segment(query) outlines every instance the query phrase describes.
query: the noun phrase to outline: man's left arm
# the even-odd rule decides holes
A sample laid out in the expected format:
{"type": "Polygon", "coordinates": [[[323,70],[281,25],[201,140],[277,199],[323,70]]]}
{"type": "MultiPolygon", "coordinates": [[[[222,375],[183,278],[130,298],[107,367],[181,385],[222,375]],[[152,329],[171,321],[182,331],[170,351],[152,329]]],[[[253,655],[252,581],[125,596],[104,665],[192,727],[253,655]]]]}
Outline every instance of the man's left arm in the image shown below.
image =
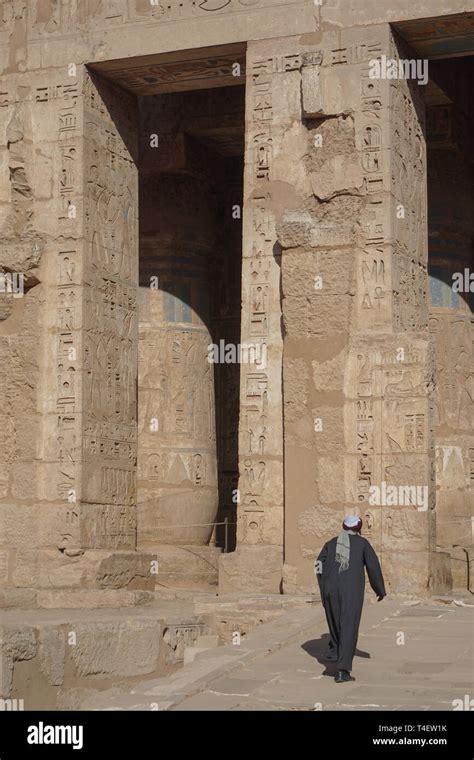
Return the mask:
{"type": "Polygon", "coordinates": [[[370,543],[366,539],[364,547],[364,563],[366,567],[370,585],[379,600],[386,596],[385,586],[381,567],[376,553],[370,543]]]}

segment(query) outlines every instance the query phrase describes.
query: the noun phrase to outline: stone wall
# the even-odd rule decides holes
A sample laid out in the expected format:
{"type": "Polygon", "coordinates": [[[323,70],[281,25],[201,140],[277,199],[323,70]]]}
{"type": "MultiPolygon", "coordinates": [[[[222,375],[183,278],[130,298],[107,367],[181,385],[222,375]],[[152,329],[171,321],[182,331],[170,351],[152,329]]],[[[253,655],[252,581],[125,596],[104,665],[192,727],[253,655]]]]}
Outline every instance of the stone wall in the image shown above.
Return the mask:
{"type": "MultiPolygon", "coordinates": [[[[6,194],[9,202],[1,221],[6,246],[5,268],[25,274],[27,292],[24,299],[6,298],[6,318],[2,324],[5,349],[10,344],[14,361],[4,365],[4,391],[8,410],[2,472],[3,486],[1,511],[3,587],[9,588],[5,603],[36,604],[35,589],[101,588],[101,562],[120,549],[123,558],[108,568],[108,579],[123,577],[128,551],[134,552],[136,545],[136,388],[137,342],[136,298],[137,276],[137,185],[134,158],[136,136],[134,98],[127,99],[107,85],[98,86],[82,67],[71,76],[43,71],[33,75],[19,74],[8,78],[11,103],[3,110],[6,194]]],[[[125,573],[129,580],[137,573],[136,557],[130,556],[135,569],[125,573]]],[[[143,588],[151,587],[148,577],[143,588]]]]}
{"type": "MultiPolygon", "coordinates": [[[[338,529],[346,512],[359,511],[365,520],[366,533],[382,556],[390,587],[402,590],[427,590],[430,573],[429,560],[434,538],[434,482],[431,395],[433,384],[433,358],[427,327],[427,273],[425,163],[422,110],[418,96],[405,82],[370,79],[368,61],[383,53],[394,58],[397,43],[386,26],[324,35],[318,46],[301,46],[300,41],[280,40],[281,61],[293,62],[280,75],[282,99],[277,110],[280,130],[272,129],[276,168],[267,191],[278,216],[277,237],[282,250],[283,388],[285,474],[285,589],[312,588],[314,555],[338,529]],[[384,485],[426,487],[426,505],[414,506],[370,504],[371,488],[384,485]]],[[[261,59],[270,46],[261,42],[261,59]]]]}
{"type": "MultiPolygon", "coordinates": [[[[238,550],[221,561],[221,588],[278,592],[313,588],[312,561],[321,544],[338,530],[344,512],[357,509],[365,519],[366,533],[382,556],[391,589],[426,592],[436,569],[435,479],[437,462],[440,519],[447,526],[452,504],[463,531],[443,528],[442,544],[461,540],[469,523],[467,468],[472,482],[472,446],[467,427],[472,413],[472,361],[467,309],[447,320],[434,309],[428,326],[425,112],[416,83],[370,79],[368,62],[379,55],[412,55],[395,37],[390,22],[472,11],[472,2],[461,0],[372,1],[328,2],[258,0],[172,1],[154,7],[144,0],[87,0],[75,4],[40,0],[6,0],[0,10],[0,226],[3,270],[24,276],[25,296],[2,295],[0,311],[2,418],[0,445],[0,579],[6,604],[36,605],[38,594],[68,589],[149,588],[155,584],[146,571],[152,557],[136,553],[138,198],[137,153],[137,98],[116,84],[145,87],[148,67],[158,66],[157,55],[194,48],[247,41],[241,341],[266,345],[266,368],[242,366],[240,384],[238,550]],[[383,486],[428,488],[422,507],[369,503],[370,488],[383,486]],[[140,56],[145,70],[130,79],[127,72],[140,56]],[[435,426],[440,448],[435,459],[435,426]]],[[[165,73],[174,88],[187,89],[189,68],[169,65],[165,73]]],[[[199,76],[212,82],[219,73],[210,56],[199,76]]],[[[437,37],[457,29],[456,20],[438,21],[437,37]]]]}

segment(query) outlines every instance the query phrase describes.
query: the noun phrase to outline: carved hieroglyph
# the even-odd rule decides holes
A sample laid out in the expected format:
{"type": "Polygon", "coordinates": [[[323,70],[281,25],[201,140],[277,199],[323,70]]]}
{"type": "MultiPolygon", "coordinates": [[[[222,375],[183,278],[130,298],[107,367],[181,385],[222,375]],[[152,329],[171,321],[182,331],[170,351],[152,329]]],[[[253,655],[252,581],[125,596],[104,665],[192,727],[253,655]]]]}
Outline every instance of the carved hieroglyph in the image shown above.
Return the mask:
{"type": "MultiPolygon", "coordinates": [[[[16,90],[10,89],[14,109],[7,122],[7,136],[11,154],[12,192],[9,215],[1,219],[12,239],[8,257],[16,270],[24,271],[30,292],[18,301],[21,311],[15,321],[23,333],[18,345],[29,349],[23,358],[19,355],[16,383],[22,363],[27,374],[22,385],[31,387],[36,399],[33,408],[24,403],[26,415],[14,414],[21,462],[11,458],[6,496],[10,504],[1,512],[2,532],[11,541],[5,585],[35,590],[56,587],[96,587],[99,560],[115,549],[134,549],[136,544],[135,489],[136,445],[136,355],[137,183],[133,157],[134,101],[114,97],[114,89],[106,86],[102,94],[79,66],[75,76],[69,76],[66,69],[51,74],[43,71],[28,75],[29,82],[15,74],[16,90]],[[28,500],[26,509],[16,509],[18,498],[28,500]]],[[[14,322],[4,324],[10,332],[14,322]]]]}
{"type": "MultiPolygon", "coordinates": [[[[266,345],[266,367],[241,366],[239,405],[236,376],[232,375],[232,403],[218,407],[219,421],[232,407],[233,429],[239,412],[239,483],[235,482],[236,439],[226,432],[219,444],[230,467],[216,475],[211,369],[201,359],[208,336],[192,278],[182,277],[182,295],[169,288],[164,267],[158,294],[148,292],[149,312],[159,327],[143,332],[143,429],[154,420],[174,437],[168,448],[145,445],[139,476],[151,494],[165,486],[192,492],[198,522],[215,519],[215,484],[238,495],[239,550],[223,559],[222,576],[233,589],[280,591],[282,573],[294,589],[313,589],[311,554],[335,531],[345,511],[359,511],[387,570],[391,588],[426,589],[430,577],[429,556],[435,545],[434,511],[440,516],[438,536],[444,545],[471,541],[469,503],[474,474],[471,314],[443,279],[443,268],[473,235],[458,206],[466,188],[465,159],[432,164],[442,194],[452,197],[434,223],[433,304],[428,312],[424,117],[418,84],[369,77],[370,60],[414,56],[397,43],[388,24],[419,12],[417,3],[359,3],[357,26],[345,26],[343,2],[317,3],[298,0],[171,0],[153,5],[147,0],[87,0],[83,2],[7,0],[0,8],[0,219],[2,267],[25,275],[26,292],[22,300],[6,295],[0,302],[1,389],[0,462],[0,579],[8,587],[26,591],[14,599],[31,603],[33,587],[97,588],[98,578],[108,585],[107,567],[97,574],[97,558],[133,555],[136,530],[138,207],[135,91],[166,82],[184,94],[175,134],[164,134],[152,170],[191,172],[197,179],[192,194],[170,183],[166,189],[188,219],[195,239],[206,225],[207,204],[198,182],[212,179],[211,152],[197,150],[185,129],[196,102],[184,89],[197,83],[221,86],[231,76],[233,51],[239,65],[246,39],[246,136],[241,341],[266,345]],[[371,488],[380,486],[428,488],[427,506],[370,503],[371,488]],[[107,83],[92,80],[84,64],[110,75],[107,83]],[[115,73],[125,90],[117,91],[112,82],[115,73]],[[193,59],[196,45],[208,48],[193,59]]],[[[450,0],[454,17],[434,19],[418,41],[425,51],[448,35],[459,44],[466,3],[450,0]]],[[[446,104],[432,119],[447,153],[450,130],[446,104]]],[[[172,241],[150,237],[149,243],[176,254],[172,241]]],[[[442,0],[432,0],[432,13],[445,13],[442,0]]],[[[240,279],[230,267],[221,276],[233,276],[240,296],[240,279]]],[[[151,193],[141,201],[144,220],[151,193]]],[[[199,290],[215,286],[205,277],[199,290]]]]}
{"type": "Polygon", "coordinates": [[[242,364],[240,378],[239,473],[237,519],[237,552],[221,558],[219,581],[222,590],[236,590],[253,586],[261,591],[277,592],[280,588],[283,562],[283,519],[284,515],[283,466],[282,390],[281,385],[283,338],[282,334],[280,292],[280,258],[275,226],[276,215],[273,188],[279,163],[279,148],[286,125],[292,118],[292,104],[285,101],[289,78],[298,76],[298,56],[276,55],[273,47],[249,41],[247,52],[246,79],[246,149],[244,179],[244,215],[243,226],[241,344],[260,345],[266,357],[265,366],[242,364]]]}
{"type": "Polygon", "coordinates": [[[256,44],[249,47],[247,62],[247,107],[248,135],[244,193],[245,198],[242,287],[242,316],[241,339],[243,343],[258,344],[265,347],[267,359],[266,366],[241,365],[241,407],[239,440],[240,502],[238,509],[238,543],[281,546],[283,541],[282,444],[282,428],[280,415],[282,343],[280,316],[279,267],[279,253],[276,246],[275,212],[272,206],[272,186],[275,173],[275,147],[282,134],[282,122],[287,118],[283,96],[287,73],[295,70],[296,62],[293,56],[273,57],[256,44]]]}
{"type": "Polygon", "coordinates": [[[208,347],[212,340],[201,307],[209,296],[208,283],[193,276],[193,259],[191,251],[187,258],[189,266],[176,269],[158,234],[153,243],[148,239],[146,244],[156,258],[156,271],[160,285],[159,289],[143,287],[140,311],[139,404],[139,539],[141,543],[206,544],[211,536],[218,506],[215,419],[214,366],[208,360],[208,347]]]}
{"type": "Polygon", "coordinates": [[[137,115],[134,98],[123,99],[120,93],[106,85],[96,85],[88,75],[84,84],[84,171],[84,211],[85,241],[83,278],[84,282],[83,413],[83,470],[82,499],[87,505],[81,513],[81,532],[83,542],[95,548],[134,548],[136,536],[136,419],[137,323],[137,213],[136,123],[137,115]]]}
{"type": "MultiPolygon", "coordinates": [[[[165,3],[152,3],[148,0],[83,0],[79,3],[71,5],[57,4],[48,0],[32,0],[29,19],[30,33],[33,39],[45,37],[54,39],[55,35],[62,34],[85,33],[90,29],[106,31],[125,25],[128,33],[135,31],[143,26],[144,22],[155,25],[157,29],[172,22],[191,20],[210,20],[216,17],[248,14],[252,11],[266,10],[271,13],[271,9],[280,4],[274,0],[169,0],[165,3]]],[[[13,6],[14,2],[7,2],[5,13],[5,23],[11,22],[11,12],[8,6],[13,6]]],[[[303,7],[301,0],[288,0],[288,4],[303,7]]]]}
{"type": "MultiPolygon", "coordinates": [[[[434,467],[430,392],[433,386],[433,360],[427,328],[426,152],[423,134],[423,110],[417,86],[402,80],[374,79],[369,74],[370,61],[384,54],[390,58],[404,56],[386,26],[361,30],[345,30],[339,37],[327,32],[317,49],[300,50],[302,125],[293,127],[292,140],[284,141],[287,162],[305,166],[294,185],[299,194],[281,216],[277,230],[282,247],[282,280],[285,335],[284,367],[286,576],[293,576],[297,567],[297,584],[313,584],[308,554],[309,536],[316,535],[315,550],[334,534],[345,513],[360,513],[369,526],[370,537],[381,556],[405,548],[418,568],[407,583],[427,585],[429,573],[429,549],[434,547],[434,467]],[[374,502],[374,487],[382,488],[382,484],[426,488],[428,504],[396,507],[411,510],[410,517],[397,522],[397,542],[393,540],[393,507],[374,502]],[[343,376],[327,375],[328,365],[343,376]],[[327,509],[334,511],[334,520],[326,517],[327,509]],[[406,529],[406,542],[399,538],[406,529]]],[[[397,584],[396,560],[390,561],[391,583],[397,584]]]]}
{"type": "Polygon", "coordinates": [[[208,346],[212,341],[193,298],[199,293],[202,298],[203,284],[194,280],[185,282],[185,273],[181,272],[156,291],[143,287],[143,297],[149,301],[141,311],[141,324],[139,392],[139,538],[141,542],[180,544],[208,543],[217,511],[217,479],[214,384],[214,366],[207,361],[208,346]],[[179,287],[187,284],[193,296],[182,302],[178,295],[179,287]]]}

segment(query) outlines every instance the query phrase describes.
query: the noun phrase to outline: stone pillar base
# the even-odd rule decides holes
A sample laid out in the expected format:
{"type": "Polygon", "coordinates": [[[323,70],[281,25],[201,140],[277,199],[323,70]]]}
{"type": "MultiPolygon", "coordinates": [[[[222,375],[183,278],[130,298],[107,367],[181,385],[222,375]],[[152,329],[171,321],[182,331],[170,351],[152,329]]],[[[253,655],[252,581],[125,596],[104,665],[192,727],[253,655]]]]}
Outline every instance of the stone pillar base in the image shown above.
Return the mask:
{"type": "Polygon", "coordinates": [[[450,593],[452,589],[452,582],[450,558],[446,552],[431,552],[427,551],[413,552],[404,552],[396,550],[392,551],[384,551],[381,562],[388,593],[394,592],[404,594],[411,594],[421,596],[428,596],[433,594],[450,593]]]}
{"type": "Polygon", "coordinates": [[[219,593],[281,593],[283,558],[282,547],[270,545],[240,545],[235,552],[222,555],[219,560],[219,593]]]}
{"type": "Polygon", "coordinates": [[[24,608],[89,607],[111,607],[128,606],[140,603],[141,594],[155,591],[155,573],[156,554],[130,551],[90,550],[77,550],[73,553],[62,553],[52,549],[32,549],[18,552],[9,585],[0,591],[0,608],[20,607],[24,608]]]}
{"type": "Polygon", "coordinates": [[[148,547],[158,561],[158,571],[155,577],[155,587],[157,591],[176,588],[188,590],[206,590],[210,587],[217,587],[218,577],[218,566],[221,549],[213,546],[184,545],[180,546],[162,544],[148,547]]]}
{"type": "Polygon", "coordinates": [[[452,594],[453,588],[453,578],[451,558],[449,552],[437,551],[432,553],[431,558],[431,566],[429,583],[429,587],[431,594],[437,594],[448,595],[452,594]]]}
{"type": "Polygon", "coordinates": [[[467,591],[470,585],[470,590],[474,590],[474,584],[470,577],[469,568],[469,564],[474,556],[474,546],[467,544],[455,546],[445,550],[449,555],[451,568],[453,588],[459,591],[467,591]]]}

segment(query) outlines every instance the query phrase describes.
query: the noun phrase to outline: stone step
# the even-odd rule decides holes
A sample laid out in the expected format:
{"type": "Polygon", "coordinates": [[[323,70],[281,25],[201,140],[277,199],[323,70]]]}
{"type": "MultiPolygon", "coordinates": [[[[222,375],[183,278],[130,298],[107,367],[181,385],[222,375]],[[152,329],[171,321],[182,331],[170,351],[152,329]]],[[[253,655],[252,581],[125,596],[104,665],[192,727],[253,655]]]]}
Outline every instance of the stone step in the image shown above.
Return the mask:
{"type": "Polygon", "coordinates": [[[207,634],[209,635],[199,635],[197,639],[195,644],[195,648],[204,649],[209,649],[216,648],[219,644],[219,635],[213,635],[207,634]]]}
{"type": "Polygon", "coordinates": [[[198,655],[202,653],[218,647],[219,643],[219,635],[209,635],[199,635],[193,647],[186,647],[184,651],[184,665],[186,666],[193,662],[198,655]]]}
{"type": "Polygon", "coordinates": [[[155,594],[152,590],[146,591],[119,589],[47,589],[43,590],[27,589],[5,589],[0,592],[0,609],[83,609],[138,607],[154,603],[155,594]]]}
{"type": "Polygon", "coordinates": [[[86,699],[82,705],[82,709],[117,710],[159,710],[174,709],[180,702],[205,689],[216,680],[244,666],[251,667],[251,664],[288,644],[310,635],[316,626],[324,625],[324,613],[320,607],[308,607],[301,609],[293,610],[266,624],[260,626],[243,639],[239,647],[230,644],[200,653],[188,666],[168,677],[144,680],[134,688],[120,693],[110,690],[86,699]]]}
{"type": "Polygon", "coordinates": [[[0,672],[2,676],[0,695],[2,699],[24,699],[24,710],[47,709],[77,709],[84,698],[121,684],[131,687],[145,676],[156,677],[174,672],[182,667],[185,648],[193,645],[201,635],[205,643],[210,630],[195,614],[189,601],[168,601],[144,607],[131,607],[92,609],[81,608],[67,609],[6,610],[2,614],[2,624],[0,628],[0,672]]]}

